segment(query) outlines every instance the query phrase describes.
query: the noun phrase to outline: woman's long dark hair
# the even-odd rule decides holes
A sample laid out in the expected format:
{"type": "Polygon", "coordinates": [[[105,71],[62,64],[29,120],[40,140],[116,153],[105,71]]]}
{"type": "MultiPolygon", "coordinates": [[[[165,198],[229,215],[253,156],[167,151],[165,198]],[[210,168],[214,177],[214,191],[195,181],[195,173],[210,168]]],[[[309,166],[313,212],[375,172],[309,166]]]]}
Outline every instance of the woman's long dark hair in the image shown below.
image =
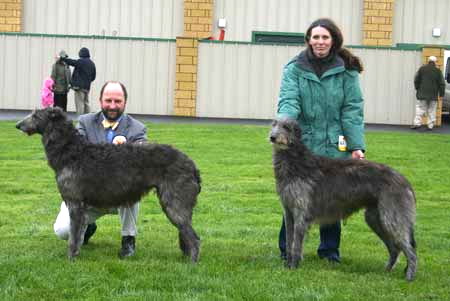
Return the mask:
{"type": "Polygon", "coordinates": [[[346,69],[355,70],[359,72],[363,72],[363,67],[362,63],[358,57],[353,55],[348,49],[342,47],[343,45],[343,36],[341,31],[337,25],[330,19],[326,18],[321,18],[314,21],[309,27],[306,32],[305,39],[308,48],[312,51],[311,47],[309,43],[311,36],[312,29],[316,27],[322,27],[326,29],[330,32],[332,39],[332,46],[329,53],[339,55],[344,61],[346,69]]]}

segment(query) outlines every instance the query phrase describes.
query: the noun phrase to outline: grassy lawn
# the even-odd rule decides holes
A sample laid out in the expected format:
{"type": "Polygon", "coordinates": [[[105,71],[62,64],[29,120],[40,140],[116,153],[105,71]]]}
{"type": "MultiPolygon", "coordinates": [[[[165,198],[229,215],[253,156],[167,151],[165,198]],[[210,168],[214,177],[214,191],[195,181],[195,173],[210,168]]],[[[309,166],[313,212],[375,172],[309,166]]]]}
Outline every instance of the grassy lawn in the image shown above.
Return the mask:
{"type": "Polygon", "coordinates": [[[341,251],[342,263],[338,265],[329,264],[316,256],[318,241],[318,226],[313,226],[305,244],[305,260],[298,270],[285,270],[279,257],[277,239],[281,218],[281,208],[275,189],[271,160],[271,148],[267,140],[268,126],[181,124],[148,124],[150,140],[171,144],[184,151],[194,159],[201,171],[203,182],[202,190],[194,215],[194,227],[202,240],[200,263],[194,265],[183,259],[178,248],[176,229],[166,220],[153,193],[147,196],[141,204],[136,256],[123,262],[116,256],[120,246],[120,226],[118,216],[107,216],[98,220],[98,230],[75,262],[69,262],[66,256],[67,242],[58,240],[53,233],[53,226],[61,201],[57,191],[53,172],[47,165],[39,136],[26,137],[14,128],[14,122],[0,122],[0,300],[61,300],[66,299],[89,300],[357,300],[450,300],[450,136],[434,134],[367,132],[367,159],[390,165],[404,174],[412,184],[417,194],[417,219],[416,234],[419,262],[416,281],[409,283],[404,280],[405,257],[401,255],[399,263],[392,273],[383,272],[388,255],[381,242],[366,226],[361,212],[355,215],[343,226],[341,251]]]}

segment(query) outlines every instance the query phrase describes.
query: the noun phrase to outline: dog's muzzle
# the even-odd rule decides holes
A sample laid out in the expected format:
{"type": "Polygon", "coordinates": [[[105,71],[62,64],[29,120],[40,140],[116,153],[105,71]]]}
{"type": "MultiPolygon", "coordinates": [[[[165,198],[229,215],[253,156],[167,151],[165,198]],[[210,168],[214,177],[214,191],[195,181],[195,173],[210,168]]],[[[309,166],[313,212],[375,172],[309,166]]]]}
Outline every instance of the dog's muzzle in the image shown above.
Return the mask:
{"type": "Polygon", "coordinates": [[[22,126],[23,125],[23,121],[19,121],[17,122],[15,127],[19,130],[23,132],[25,132],[22,126]]]}
{"type": "Polygon", "coordinates": [[[274,148],[275,149],[284,150],[288,148],[288,144],[286,140],[284,140],[281,138],[275,135],[270,135],[269,138],[270,143],[271,143],[274,148]]]}
{"type": "Polygon", "coordinates": [[[30,136],[31,135],[35,133],[35,131],[31,129],[26,126],[26,122],[23,120],[17,122],[15,127],[22,132],[30,136]]]}

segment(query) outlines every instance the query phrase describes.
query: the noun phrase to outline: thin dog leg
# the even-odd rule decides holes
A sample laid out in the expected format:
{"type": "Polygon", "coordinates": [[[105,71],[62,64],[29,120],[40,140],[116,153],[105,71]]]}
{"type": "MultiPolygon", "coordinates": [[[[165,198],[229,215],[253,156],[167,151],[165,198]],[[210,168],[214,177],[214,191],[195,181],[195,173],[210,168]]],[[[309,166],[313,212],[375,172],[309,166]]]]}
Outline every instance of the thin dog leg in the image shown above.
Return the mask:
{"type": "Polygon", "coordinates": [[[198,236],[195,232],[191,225],[185,225],[180,228],[179,229],[179,234],[182,238],[183,242],[184,241],[187,248],[188,254],[185,254],[191,257],[192,262],[197,262],[199,257],[200,247],[200,240],[198,236]]]}
{"type": "MultiPolygon", "coordinates": [[[[405,254],[407,261],[407,265],[405,269],[405,275],[407,280],[410,281],[414,279],[417,267],[417,260],[416,247],[413,230],[414,220],[414,215],[406,210],[400,213],[399,209],[395,210],[394,209],[386,210],[387,206],[393,202],[383,202],[380,200],[384,205],[382,211],[379,211],[379,217],[383,228],[387,234],[394,242],[395,246],[405,254]],[[397,212],[397,215],[393,214],[397,212]]],[[[405,200],[401,203],[407,203],[405,200]]]]}
{"type": "Polygon", "coordinates": [[[289,210],[289,209],[285,208],[285,212],[284,216],[286,232],[286,253],[287,259],[285,263],[286,267],[289,267],[289,264],[293,255],[293,251],[292,246],[293,248],[294,232],[294,220],[292,214],[289,210]]]}
{"type": "Polygon", "coordinates": [[[192,227],[192,212],[193,208],[186,208],[186,205],[195,202],[188,202],[184,203],[175,196],[175,194],[162,191],[160,194],[160,203],[162,208],[169,220],[179,231],[179,240],[180,248],[183,254],[190,257],[193,262],[197,262],[199,257],[200,247],[200,240],[194,229],[192,227]]]}
{"type": "Polygon", "coordinates": [[[294,228],[293,235],[293,239],[291,251],[291,257],[288,263],[288,267],[292,269],[293,268],[298,268],[299,263],[303,258],[303,244],[306,232],[308,228],[302,216],[298,217],[297,216],[293,219],[295,220],[293,227],[294,228]]]}
{"type": "Polygon", "coordinates": [[[183,229],[179,231],[179,244],[180,248],[185,256],[189,256],[194,262],[198,261],[200,246],[200,239],[194,230],[191,226],[186,226],[188,227],[182,227],[183,229]],[[192,241],[196,242],[194,246],[190,246],[189,242],[192,241]],[[193,255],[190,251],[194,251],[193,255]]]}
{"type": "Polygon", "coordinates": [[[399,248],[396,247],[395,243],[386,232],[384,229],[380,219],[379,212],[377,208],[368,208],[365,212],[365,218],[366,222],[369,226],[378,236],[383,242],[388,250],[390,257],[386,265],[386,270],[391,271],[395,265],[399,256],[400,252],[399,248]]]}
{"type": "Polygon", "coordinates": [[[69,247],[68,254],[69,259],[72,260],[80,254],[80,249],[83,242],[84,236],[88,223],[88,219],[86,211],[84,208],[77,207],[73,207],[69,205],[70,225],[69,241],[68,243],[69,247]]]}
{"type": "Polygon", "coordinates": [[[410,281],[414,280],[416,272],[417,266],[417,256],[415,248],[414,238],[414,234],[409,234],[407,239],[408,241],[403,241],[400,245],[400,247],[405,255],[407,259],[407,265],[405,269],[405,276],[408,281],[410,281]]]}
{"type": "Polygon", "coordinates": [[[189,256],[189,249],[187,244],[184,240],[184,238],[180,231],[179,234],[179,246],[184,256],[189,256]]]}

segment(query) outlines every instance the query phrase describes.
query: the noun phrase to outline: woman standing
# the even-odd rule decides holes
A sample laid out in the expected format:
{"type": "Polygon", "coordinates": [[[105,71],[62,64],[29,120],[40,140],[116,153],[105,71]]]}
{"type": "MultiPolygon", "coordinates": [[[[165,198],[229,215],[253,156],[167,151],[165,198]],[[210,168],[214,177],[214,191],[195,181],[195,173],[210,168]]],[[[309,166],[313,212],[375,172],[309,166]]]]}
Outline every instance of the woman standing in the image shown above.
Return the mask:
{"type": "MultiPolygon", "coordinates": [[[[344,158],[363,159],[365,146],[364,141],[363,102],[358,73],[363,70],[361,62],[346,49],[342,48],[343,38],[341,31],[331,19],[322,18],[313,22],[307,30],[305,38],[308,47],[287,64],[284,68],[279,97],[277,116],[284,118],[289,118],[297,120],[302,130],[302,141],[314,154],[334,158],[344,158]]],[[[333,224],[320,226],[320,244],[318,250],[319,258],[325,258],[332,262],[340,262],[340,255],[339,251],[341,228],[339,222],[333,224]]],[[[279,236],[279,246],[282,258],[286,259],[286,237],[284,218],[279,236]]]]}
{"type": "Polygon", "coordinates": [[[51,76],[54,82],[54,106],[57,106],[61,108],[66,112],[67,110],[67,95],[69,91],[69,88],[71,77],[70,67],[62,60],[59,58],[63,57],[66,58],[68,56],[64,50],[61,50],[58,57],[56,58],[56,62],[53,64],[51,76]]]}

